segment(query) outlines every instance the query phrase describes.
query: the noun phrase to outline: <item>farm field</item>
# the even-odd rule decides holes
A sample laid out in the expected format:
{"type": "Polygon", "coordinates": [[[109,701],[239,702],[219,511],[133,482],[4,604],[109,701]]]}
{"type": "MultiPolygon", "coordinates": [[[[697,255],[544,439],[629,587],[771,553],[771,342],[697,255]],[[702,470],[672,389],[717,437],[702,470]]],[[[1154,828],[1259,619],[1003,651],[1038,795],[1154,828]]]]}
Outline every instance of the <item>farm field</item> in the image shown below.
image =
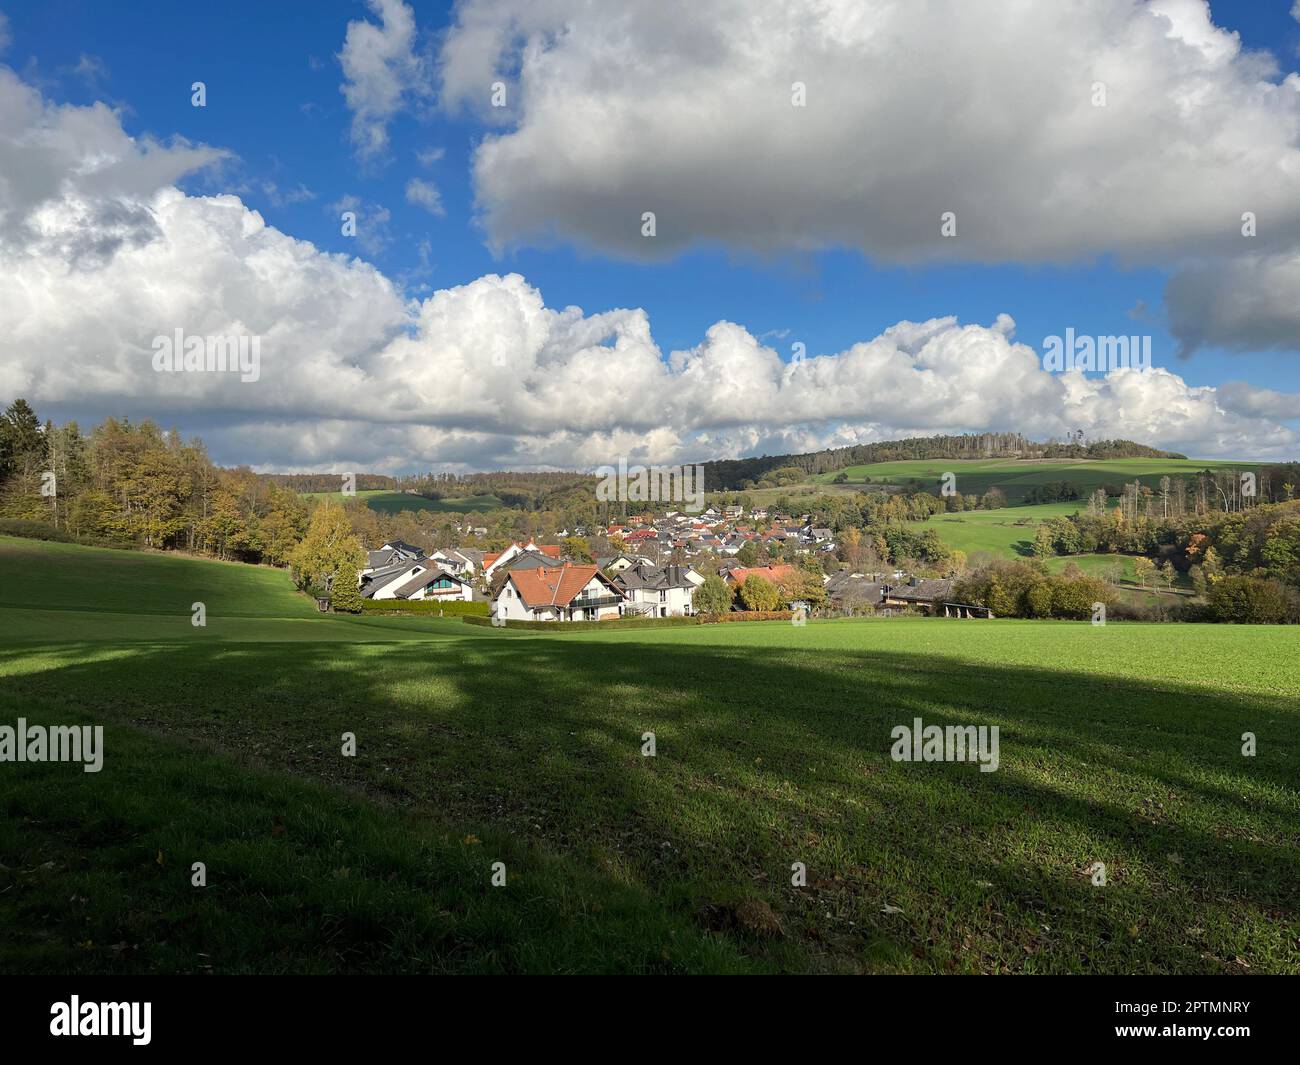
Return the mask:
{"type": "Polygon", "coordinates": [[[849,467],[843,470],[813,476],[815,481],[828,484],[840,473],[847,473],[850,484],[861,486],[868,478],[875,483],[903,484],[913,479],[933,483],[936,495],[943,474],[949,472],[956,474],[956,487],[958,492],[981,494],[996,486],[1004,492],[1009,503],[1019,503],[1032,488],[1054,481],[1070,481],[1080,485],[1087,494],[1099,487],[1137,480],[1155,488],[1163,475],[1189,477],[1204,469],[1256,469],[1257,464],[1188,459],[1122,459],[1089,461],[1067,460],[1015,460],[1005,459],[971,460],[934,459],[930,460],[906,460],[849,467]]]}
{"type": "Polygon", "coordinates": [[[347,618],[318,615],[279,571],[0,538],[0,723],[103,724],[106,761],[98,775],[64,764],[0,764],[0,970],[11,972],[571,972],[1300,972],[1296,884],[1300,879],[1300,661],[1294,629],[1257,627],[887,619],[561,633],[506,632],[435,618],[347,618]],[[890,760],[890,729],[912,722],[1000,726],[1000,768],[890,760]],[[188,623],[199,589],[211,597],[206,628],[188,623]],[[207,863],[207,887],[190,886],[192,862],[207,863]],[[357,757],[340,757],[342,733],[357,735],[357,757]],[[807,865],[807,887],[791,887],[791,863],[807,865]],[[1241,756],[1242,732],[1257,734],[1258,755],[1241,756]],[[507,885],[490,887],[491,863],[505,863],[507,885]],[[656,733],[656,757],[641,755],[643,732],[656,733]],[[1093,886],[1088,870],[1104,862],[1107,886],[1093,886]]]}
{"type": "Polygon", "coordinates": [[[450,497],[434,500],[401,492],[381,490],[356,491],[354,497],[345,497],[341,492],[327,493],[301,493],[303,498],[342,501],[349,498],[355,498],[362,501],[371,509],[383,514],[393,514],[405,511],[459,513],[494,510],[503,507],[502,502],[495,496],[450,497]]]}

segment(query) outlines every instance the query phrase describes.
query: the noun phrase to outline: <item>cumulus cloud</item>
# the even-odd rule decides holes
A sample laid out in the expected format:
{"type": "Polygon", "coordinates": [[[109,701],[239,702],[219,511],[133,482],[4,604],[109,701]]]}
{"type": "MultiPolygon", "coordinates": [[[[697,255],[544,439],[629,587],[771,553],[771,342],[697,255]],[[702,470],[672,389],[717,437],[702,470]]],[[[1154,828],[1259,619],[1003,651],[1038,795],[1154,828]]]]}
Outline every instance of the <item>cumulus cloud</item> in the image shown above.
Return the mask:
{"type": "Polygon", "coordinates": [[[643,308],[554,308],[520,274],[489,275],[412,300],[371,264],[325,251],[279,231],[234,196],[186,196],[172,182],[217,157],[212,149],[131,139],[105,107],[53,106],[0,70],[0,234],[0,396],[26,396],[45,414],[71,410],[145,415],[202,432],[217,460],[274,469],[370,469],[594,467],[617,459],[664,462],[804,450],[935,431],[1017,429],[1041,438],[1081,428],[1093,436],[1127,436],[1201,455],[1268,455],[1296,448],[1297,438],[1274,411],[1223,402],[1213,388],[1195,388],[1168,371],[1118,372],[1103,378],[1046,374],[1034,349],[1016,341],[1009,315],[983,325],[946,318],[901,323],[845,349],[790,364],[740,323],[717,321],[692,348],[663,352],[643,308]],[[188,336],[260,337],[260,376],[254,383],[229,373],[160,373],[153,370],[153,340],[180,329],[188,336]]]}
{"type": "Polygon", "coordinates": [[[407,102],[428,93],[426,62],[415,50],[417,33],[414,14],[410,6],[400,0],[366,0],[370,10],[380,21],[379,25],[363,19],[348,22],[343,48],[338,56],[346,79],[340,89],[352,114],[351,138],[358,155],[364,160],[375,160],[385,153],[389,143],[388,124],[407,102]]]}
{"type": "Polygon", "coordinates": [[[1262,239],[1287,247],[1300,239],[1300,76],[1278,80],[1272,56],[1244,51],[1237,35],[1214,26],[1205,0],[1101,0],[1087,5],[835,0],[660,0],[594,5],[577,0],[464,0],[440,54],[441,99],[448,108],[470,107],[505,127],[482,141],[473,158],[478,204],[489,238],[498,247],[557,238],[629,257],[654,258],[710,241],[767,253],[847,245],[885,261],[1068,261],[1107,253],[1147,261],[1165,255],[1235,248],[1243,209],[1270,220],[1262,239]],[[507,81],[509,109],[489,107],[490,84],[507,81]],[[656,211],[657,236],[640,235],[644,211],[656,211]],[[956,237],[941,236],[941,213],[956,213],[956,237]],[[792,105],[798,82],[807,106],[792,105]]]}

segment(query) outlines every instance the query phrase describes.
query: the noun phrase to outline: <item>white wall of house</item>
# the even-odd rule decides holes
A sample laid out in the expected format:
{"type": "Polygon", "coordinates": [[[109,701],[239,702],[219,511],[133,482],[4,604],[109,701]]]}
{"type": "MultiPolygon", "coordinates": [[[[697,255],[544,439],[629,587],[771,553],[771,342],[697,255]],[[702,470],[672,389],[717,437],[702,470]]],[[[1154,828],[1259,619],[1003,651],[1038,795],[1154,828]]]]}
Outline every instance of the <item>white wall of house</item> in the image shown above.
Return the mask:
{"type": "Polygon", "coordinates": [[[467,583],[452,582],[452,588],[434,588],[430,589],[422,587],[408,597],[411,600],[471,601],[472,597],[472,587],[467,583]]]}
{"type": "Polygon", "coordinates": [[[403,576],[389,582],[371,597],[376,600],[382,600],[395,599],[397,590],[415,576],[428,571],[429,565],[414,564],[404,571],[403,576]]]}
{"type": "Polygon", "coordinates": [[[629,603],[639,609],[625,610],[628,614],[638,613],[643,616],[664,617],[689,615],[694,612],[693,603],[694,587],[658,590],[639,588],[629,593],[629,603]]]}

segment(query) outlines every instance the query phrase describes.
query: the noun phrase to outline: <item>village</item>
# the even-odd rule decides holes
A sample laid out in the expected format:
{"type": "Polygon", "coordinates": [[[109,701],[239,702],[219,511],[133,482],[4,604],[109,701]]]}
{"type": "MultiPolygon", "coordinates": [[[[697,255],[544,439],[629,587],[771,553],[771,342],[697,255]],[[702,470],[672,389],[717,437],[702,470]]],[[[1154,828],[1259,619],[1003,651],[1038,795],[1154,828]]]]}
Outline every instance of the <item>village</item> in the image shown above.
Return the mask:
{"type": "MultiPolygon", "coordinates": [[[[795,516],[732,504],[693,515],[672,511],[623,517],[599,529],[560,530],[554,538],[562,542],[513,541],[501,551],[449,546],[428,552],[403,540],[389,540],[370,552],[358,579],[362,599],[375,602],[485,602],[495,625],[513,621],[601,621],[619,618],[681,618],[707,613],[789,610],[802,617],[814,611],[839,614],[909,612],[958,617],[992,617],[988,609],[952,601],[953,578],[919,576],[897,568],[859,573],[839,560],[840,549],[830,529],[812,525],[809,515],[795,516]],[[588,558],[578,558],[564,546],[592,533],[610,552],[588,558]]],[[[467,521],[465,532],[479,532],[467,521]]]]}

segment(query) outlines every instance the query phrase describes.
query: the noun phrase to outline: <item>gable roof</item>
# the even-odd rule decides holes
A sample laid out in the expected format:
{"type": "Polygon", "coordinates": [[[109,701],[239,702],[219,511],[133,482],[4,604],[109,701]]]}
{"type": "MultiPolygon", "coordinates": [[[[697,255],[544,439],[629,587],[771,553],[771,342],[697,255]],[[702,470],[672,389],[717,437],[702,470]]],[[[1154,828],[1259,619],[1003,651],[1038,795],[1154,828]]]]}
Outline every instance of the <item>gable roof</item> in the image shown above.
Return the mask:
{"type": "Polygon", "coordinates": [[[615,583],[630,591],[635,589],[664,590],[675,588],[693,588],[695,585],[685,577],[690,567],[675,565],[660,568],[640,563],[620,573],[614,579],[615,583]]]}
{"type": "Polygon", "coordinates": [[[407,554],[417,558],[424,557],[425,552],[420,548],[401,540],[389,540],[382,546],[387,549],[407,554]]]}
{"type": "Polygon", "coordinates": [[[605,583],[617,596],[622,594],[618,587],[600,572],[596,565],[575,565],[566,563],[558,567],[540,567],[533,569],[513,570],[509,573],[506,583],[513,584],[525,606],[534,609],[544,606],[567,606],[593,578],[605,583]]]}
{"type": "Polygon", "coordinates": [[[408,598],[412,594],[429,583],[444,578],[451,580],[457,584],[464,585],[465,581],[451,573],[439,568],[431,568],[417,574],[395,589],[395,596],[400,599],[408,598]]]}

